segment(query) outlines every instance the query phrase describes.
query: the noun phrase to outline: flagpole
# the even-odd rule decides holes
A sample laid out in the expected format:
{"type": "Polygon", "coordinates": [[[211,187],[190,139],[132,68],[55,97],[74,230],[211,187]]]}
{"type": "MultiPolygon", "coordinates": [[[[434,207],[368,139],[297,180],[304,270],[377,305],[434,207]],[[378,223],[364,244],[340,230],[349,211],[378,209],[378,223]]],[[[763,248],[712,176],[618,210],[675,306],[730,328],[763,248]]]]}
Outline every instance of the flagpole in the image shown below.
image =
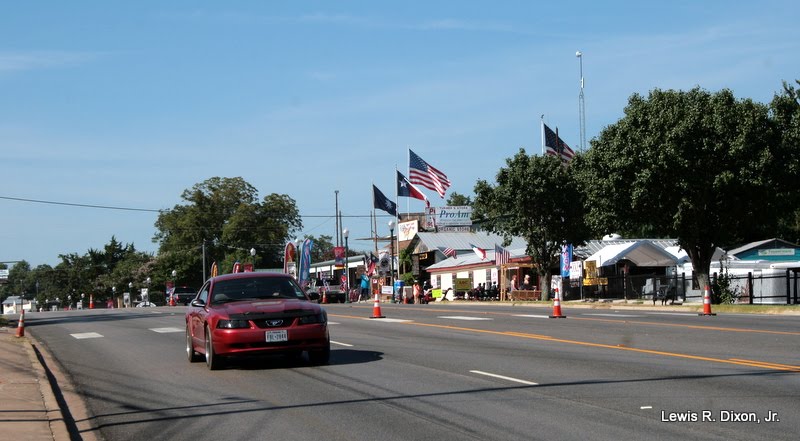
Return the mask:
{"type": "Polygon", "coordinates": [[[546,152],[545,147],[545,142],[544,121],[544,113],[543,115],[542,113],[541,118],[540,128],[541,134],[542,155],[543,156],[545,156],[546,152]]]}

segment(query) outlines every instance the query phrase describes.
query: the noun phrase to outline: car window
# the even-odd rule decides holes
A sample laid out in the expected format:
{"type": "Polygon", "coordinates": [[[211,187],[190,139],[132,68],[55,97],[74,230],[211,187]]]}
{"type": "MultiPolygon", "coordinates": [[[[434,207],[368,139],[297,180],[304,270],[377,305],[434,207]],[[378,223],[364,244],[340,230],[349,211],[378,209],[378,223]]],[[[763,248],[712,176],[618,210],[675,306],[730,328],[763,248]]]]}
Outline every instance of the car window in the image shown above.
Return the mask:
{"type": "Polygon", "coordinates": [[[306,296],[299,287],[292,279],[280,277],[273,278],[250,278],[236,279],[217,281],[214,286],[212,303],[222,303],[241,300],[278,299],[292,299],[307,300],[306,296]]]}
{"type": "Polygon", "coordinates": [[[208,303],[209,287],[209,283],[206,283],[201,290],[198,299],[203,301],[204,302],[208,303]]]}

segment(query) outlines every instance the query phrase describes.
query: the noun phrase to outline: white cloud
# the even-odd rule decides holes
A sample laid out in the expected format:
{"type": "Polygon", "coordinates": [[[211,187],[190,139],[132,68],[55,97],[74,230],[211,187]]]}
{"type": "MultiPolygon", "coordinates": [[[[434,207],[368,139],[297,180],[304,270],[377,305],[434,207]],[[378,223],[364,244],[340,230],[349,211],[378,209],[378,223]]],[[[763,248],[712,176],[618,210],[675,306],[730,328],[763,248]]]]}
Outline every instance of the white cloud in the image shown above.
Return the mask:
{"type": "Polygon", "coordinates": [[[96,54],[77,52],[49,51],[34,51],[32,52],[0,52],[0,72],[36,70],[53,68],[57,67],[81,64],[96,58],[96,54]]]}

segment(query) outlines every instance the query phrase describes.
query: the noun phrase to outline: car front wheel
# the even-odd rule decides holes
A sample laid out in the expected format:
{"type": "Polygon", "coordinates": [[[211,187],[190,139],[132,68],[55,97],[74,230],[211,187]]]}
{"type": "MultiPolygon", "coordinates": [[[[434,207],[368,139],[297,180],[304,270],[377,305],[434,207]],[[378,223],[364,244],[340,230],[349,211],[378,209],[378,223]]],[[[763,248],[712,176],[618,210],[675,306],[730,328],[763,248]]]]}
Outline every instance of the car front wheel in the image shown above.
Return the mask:
{"type": "Polygon", "coordinates": [[[208,328],[206,328],[205,335],[205,357],[207,366],[211,370],[216,370],[222,368],[222,360],[219,356],[215,354],[213,347],[212,334],[208,328]]]}
{"type": "Polygon", "coordinates": [[[194,350],[193,343],[193,338],[190,330],[189,325],[187,325],[186,332],[186,351],[189,362],[192,363],[201,361],[200,355],[194,350]]]}

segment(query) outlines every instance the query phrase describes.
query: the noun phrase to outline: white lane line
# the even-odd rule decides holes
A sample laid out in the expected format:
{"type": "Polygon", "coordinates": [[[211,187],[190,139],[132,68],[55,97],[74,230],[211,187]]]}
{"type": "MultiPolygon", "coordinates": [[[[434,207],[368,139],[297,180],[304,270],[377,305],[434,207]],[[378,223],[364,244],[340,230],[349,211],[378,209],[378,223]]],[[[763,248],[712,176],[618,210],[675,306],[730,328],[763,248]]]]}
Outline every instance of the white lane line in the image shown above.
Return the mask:
{"type": "Polygon", "coordinates": [[[663,315],[684,316],[697,316],[697,314],[695,313],[680,313],[676,312],[672,313],[666,312],[651,312],[645,314],[650,315],[663,315]]]}
{"type": "Polygon", "coordinates": [[[338,325],[341,323],[337,322],[328,321],[328,324],[331,325],[338,325]]]}
{"type": "Polygon", "coordinates": [[[654,408],[651,406],[641,406],[640,409],[643,410],[648,410],[654,408]]]}
{"type": "Polygon", "coordinates": [[[595,316],[613,317],[626,318],[630,318],[643,317],[645,316],[639,315],[629,315],[621,314],[601,313],[585,313],[580,315],[595,316]]]}
{"type": "Polygon", "coordinates": [[[535,318],[549,318],[549,316],[547,315],[542,315],[524,314],[516,314],[512,316],[518,317],[535,318]]]}
{"type": "Polygon", "coordinates": [[[396,323],[400,323],[411,322],[412,320],[399,319],[383,318],[369,318],[365,320],[368,320],[376,322],[396,323]]]}
{"type": "Polygon", "coordinates": [[[97,338],[101,338],[104,336],[100,334],[94,332],[91,332],[87,333],[81,333],[69,334],[76,339],[84,339],[97,338]]]}
{"type": "Polygon", "coordinates": [[[471,370],[470,372],[475,374],[482,375],[514,382],[523,384],[528,385],[538,385],[538,383],[528,381],[514,378],[485,372],[476,370],[471,370]]]}
{"type": "Polygon", "coordinates": [[[353,347],[353,345],[352,344],[348,344],[340,342],[338,342],[331,340],[330,343],[333,344],[346,347],[353,347]]]}
{"type": "Polygon", "coordinates": [[[462,316],[440,316],[437,318],[444,319],[460,320],[473,321],[487,321],[494,320],[491,318],[476,317],[462,316]]]}
{"type": "Polygon", "coordinates": [[[158,333],[173,333],[184,332],[183,328],[172,327],[169,327],[165,328],[151,328],[148,330],[158,333]]]}

